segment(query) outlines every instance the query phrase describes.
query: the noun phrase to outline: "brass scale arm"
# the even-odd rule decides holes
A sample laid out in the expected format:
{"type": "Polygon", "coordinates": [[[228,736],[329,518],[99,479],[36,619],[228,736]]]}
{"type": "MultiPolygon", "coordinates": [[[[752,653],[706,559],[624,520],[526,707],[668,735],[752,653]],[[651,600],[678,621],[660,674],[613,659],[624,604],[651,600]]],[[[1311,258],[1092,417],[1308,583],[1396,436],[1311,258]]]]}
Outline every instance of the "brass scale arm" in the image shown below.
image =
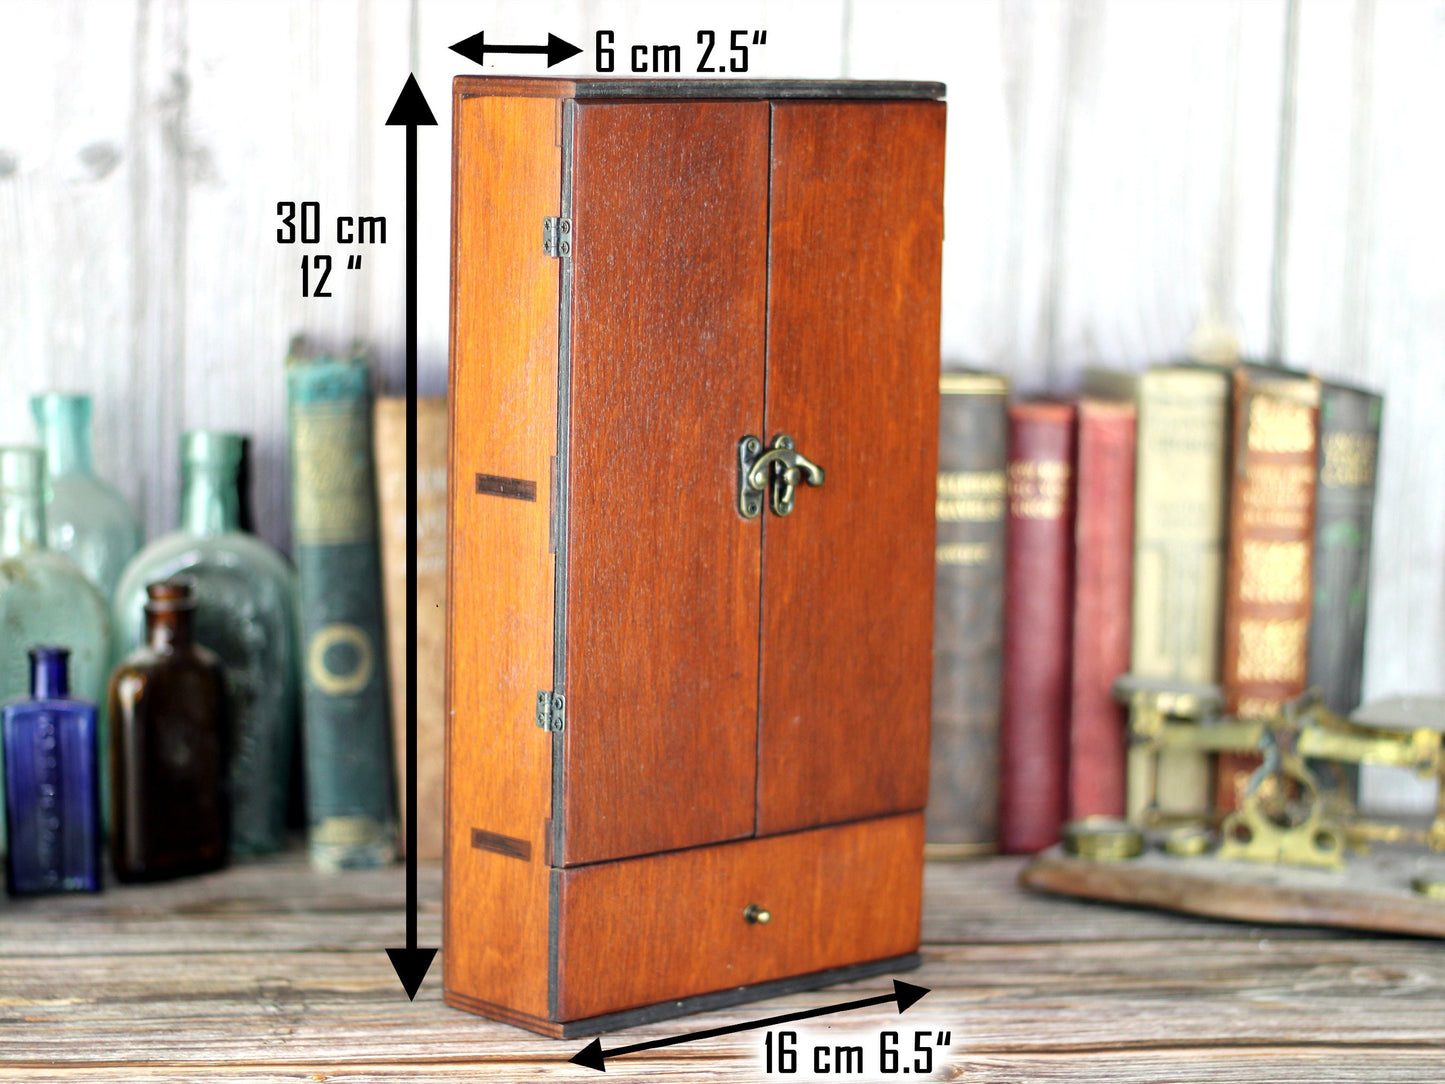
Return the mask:
{"type": "MultiPolygon", "coordinates": [[[[1326,708],[1315,689],[1284,705],[1275,717],[1264,720],[1239,719],[1222,714],[1223,696],[1218,686],[1163,682],[1126,674],[1115,683],[1114,696],[1129,707],[1131,743],[1155,753],[1172,750],[1212,753],[1261,751],[1264,762],[1241,789],[1237,810],[1223,819],[1218,856],[1334,867],[1342,866],[1344,845],[1363,850],[1370,842],[1411,840],[1428,843],[1434,850],[1445,850],[1445,756],[1439,729],[1384,729],[1356,723],[1326,708]],[[1326,800],[1306,759],[1355,764],[1377,764],[1402,767],[1441,781],[1435,819],[1428,832],[1414,831],[1407,826],[1363,820],[1346,801],[1326,800]]],[[[1157,793],[1150,795],[1145,823],[1159,823],[1157,793]]]]}

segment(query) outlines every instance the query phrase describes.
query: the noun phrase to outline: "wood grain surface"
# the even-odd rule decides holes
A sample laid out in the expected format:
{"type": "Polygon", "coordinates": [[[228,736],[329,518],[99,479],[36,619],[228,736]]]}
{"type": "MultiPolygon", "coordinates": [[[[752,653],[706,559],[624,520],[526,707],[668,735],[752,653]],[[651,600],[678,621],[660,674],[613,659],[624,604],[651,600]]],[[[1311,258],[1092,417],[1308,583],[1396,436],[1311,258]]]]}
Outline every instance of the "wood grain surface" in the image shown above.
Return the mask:
{"type": "Polygon", "coordinates": [[[758,690],[757,659],[760,524],[737,512],[737,444],[761,429],[767,242],[767,103],[579,104],[576,108],[568,532],[565,765],[562,864],[593,862],[737,838],[753,833],[758,690]]]}
{"type": "Polygon", "coordinates": [[[923,817],[909,815],[568,870],[562,876],[558,1009],[562,1020],[583,1018],[678,998],[909,953],[918,947],[923,817]],[[751,905],[766,909],[771,917],[766,924],[747,922],[744,911],[751,905]]]}
{"type": "MultiPolygon", "coordinates": [[[[586,1040],[554,1041],[444,1007],[435,977],[408,1003],[382,950],[402,939],[403,869],[324,874],[311,872],[300,852],[162,886],[109,886],[103,895],[0,903],[0,1079],[25,1083],[222,1080],[282,1082],[586,1081],[595,1075],[567,1061],[586,1040]]],[[[1023,861],[1000,858],[925,867],[922,968],[901,977],[932,989],[901,1021],[891,1003],[819,1021],[819,1038],[873,1045],[884,1028],[948,1030],[952,1039],[930,1079],[1004,1081],[1398,1081],[1434,1084],[1445,1052],[1438,1025],[1445,1008],[1445,964],[1436,942],[1297,927],[1269,927],[1186,917],[1026,892],[1016,883],[1023,861]]],[[[606,1079],[641,1082],[756,1081],[763,1076],[761,1030],[610,1060],[606,1079]]],[[[621,1045],[875,995],[889,988],[887,977],[635,1028],[603,1042],[621,1045]]],[[[421,865],[419,941],[434,945],[440,933],[440,867],[421,865]]]]}
{"type": "Polygon", "coordinates": [[[764,513],[762,662],[757,831],[761,834],[923,807],[927,797],[934,571],[934,501],[937,471],[939,268],[942,222],[944,107],[941,103],[826,104],[779,102],[773,110],[766,442],[788,433],[801,453],[826,471],[822,487],[799,486],[794,511],[786,518],[764,513]]]}
{"type": "Polygon", "coordinates": [[[445,980],[449,989],[545,1016],[548,1000],[548,821],[552,814],[551,736],[535,725],[537,691],[552,688],[554,559],[550,552],[551,459],[556,447],[558,264],[541,252],[541,219],[558,211],[562,160],[556,136],[556,103],[546,98],[465,99],[456,105],[454,199],[455,245],[450,430],[447,682],[447,798],[445,847],[451,906],[447,915],[445,980]],[[535,482],[537,500],[518,500],[476,491],[478,472],[535,482]],[[524,841],[531,847],[528,861],[472,846],[475,829],[524,841]]]}

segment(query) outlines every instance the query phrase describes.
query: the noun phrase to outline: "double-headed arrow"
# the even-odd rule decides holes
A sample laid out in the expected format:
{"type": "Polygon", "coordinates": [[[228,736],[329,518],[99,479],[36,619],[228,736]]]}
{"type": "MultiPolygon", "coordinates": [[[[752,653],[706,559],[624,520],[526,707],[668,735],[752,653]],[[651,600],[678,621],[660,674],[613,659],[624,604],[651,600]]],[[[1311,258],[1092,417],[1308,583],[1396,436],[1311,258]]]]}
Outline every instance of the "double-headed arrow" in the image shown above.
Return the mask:
{"type": "Polygon", "coordinates": [[[385,950],[409,998],[414,999],[438,949],[417,947],[417,630],[416,619],[417,593],[416,569],[417,547],[417,456],[416,416],[417,410],[417,127],[437,123],[414,77],[410,74],[385,124],[406,126],[406,297],[407,495],[407,634],[406,761],[406,947],[385,950]]]}
{"type": "Polygon", "coordinates": [[[452,45],[451,49],[479,64],[486,64],[486,53],[539,54],[546,54],[548,68],[562,61],[581,53],[581,49],[549,33],[546,45],[493,45],[485,43],[483,31],[452,45]]]}
{"type": "Polygon", "coordinates": [[[599,1038],[595,1039],[569,1061],[603,1072],[607,1071],[604,1063],[607,1058],[750,1030],[896,1001],[900,1015],[928,993],[928,989],[893,979],[894,992],[834,1005],[664,1038],[603,1051],[599,1038]]]}

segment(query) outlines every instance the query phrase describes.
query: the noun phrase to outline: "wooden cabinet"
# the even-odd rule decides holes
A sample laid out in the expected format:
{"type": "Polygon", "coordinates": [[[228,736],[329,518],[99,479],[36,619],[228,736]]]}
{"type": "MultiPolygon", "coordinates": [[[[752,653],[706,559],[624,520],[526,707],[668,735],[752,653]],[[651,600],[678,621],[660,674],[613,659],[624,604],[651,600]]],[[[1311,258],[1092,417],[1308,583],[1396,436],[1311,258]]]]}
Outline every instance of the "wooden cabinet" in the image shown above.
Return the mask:
{"type": "Polygon", "coordinates": [[[556,1036],[581,1033],[902,964],[917,947],[930,694],[944,108],[938,84],[571,81],[461,77],[455,82],[446,858],[444,974],[447,1002],[556,1036]],[[749,471],[782,435],[818,473],[794,469],[787,450],[749,471]],[[747,474],[766,484],[744,515],[747,474]]]}

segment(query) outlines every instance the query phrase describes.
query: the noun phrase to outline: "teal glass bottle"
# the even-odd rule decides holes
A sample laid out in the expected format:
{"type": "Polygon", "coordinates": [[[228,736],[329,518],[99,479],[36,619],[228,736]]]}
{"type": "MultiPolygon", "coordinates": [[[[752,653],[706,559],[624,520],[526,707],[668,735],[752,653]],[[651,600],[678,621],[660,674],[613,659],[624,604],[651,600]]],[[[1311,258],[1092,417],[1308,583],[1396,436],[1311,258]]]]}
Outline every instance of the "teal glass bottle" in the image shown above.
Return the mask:
{"type": "MultiPolygon", "coordinates": [[[[27,695],[30,688],[29,649],[38,645],[65,647],[70,651],[70,687],[76,699],[100,704],[108,676],[111,647],[106,605],[96,588],[69,558],[46,549],[44,493],[46,488],[44,451],[37,447],[0,447],[0,702],[27,695]]],[[[107,765],[101,763],[102,803],[108,800],[107,765]]],[[[105,750],[105,720],[100,720],[100,748],[105,750]]],[[[4,818],[4,802],[0,800],[0,827],[4,818]]]]}
{"type": "Polygon", "coordinates": [[[49,482],[46,511],[47,547],[71,558],[109,601],[123,568],[142,543],[140,524],[128,503],[116,489],[95,474],[91,450],[91,399],[88,395],[49,393],[32,397],[30,404],[39,437],[45,449],[49,482]]]}
{"type": "Polygon", "coordinates": [[[294,569],[274,548],[240,529],[241,498],[238,481],[242,454],[242,436],[232,433],[193,430],[182,437],[182,488],[179,530],[152,541],[126,566],[111,605],[117,654],[128,653],[145,642],[147,585],[183,574],[195,583],[194,639],[219,657],[225,673],[230,730],[231,855],[242,856],[272,852],[284,846],[292,753],[298,714],[297,642],[294,569]]]}

